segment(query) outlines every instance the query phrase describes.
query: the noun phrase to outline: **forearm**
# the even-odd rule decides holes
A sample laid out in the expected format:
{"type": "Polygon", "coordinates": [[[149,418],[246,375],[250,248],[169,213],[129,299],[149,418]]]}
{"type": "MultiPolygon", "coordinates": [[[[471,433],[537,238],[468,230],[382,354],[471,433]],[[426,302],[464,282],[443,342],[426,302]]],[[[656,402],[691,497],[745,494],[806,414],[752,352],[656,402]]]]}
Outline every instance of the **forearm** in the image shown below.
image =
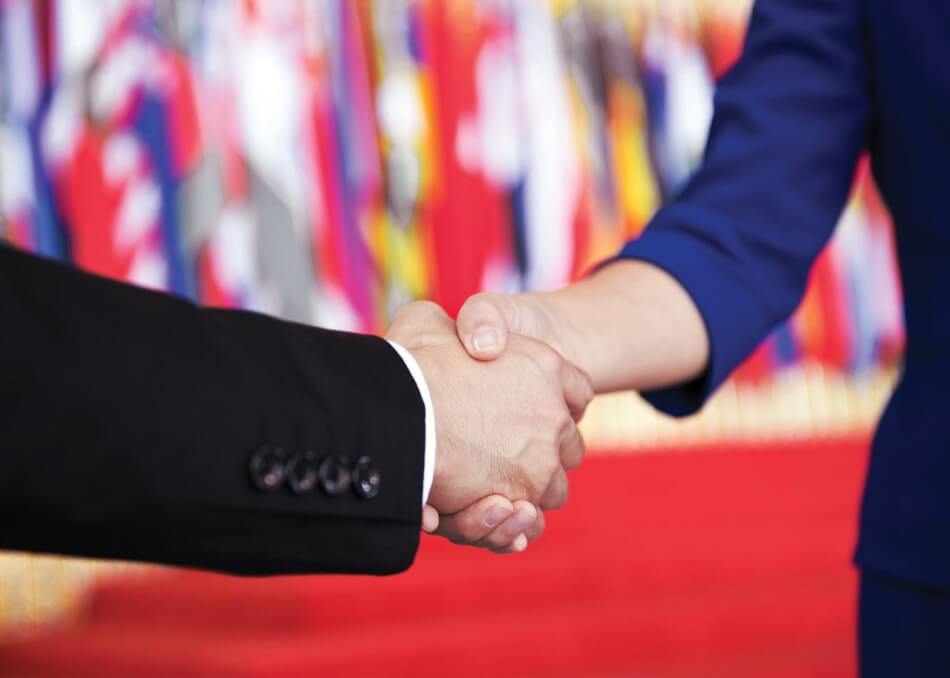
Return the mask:
{"type": "Polygon", "coordinates": [[[588,373],[597,393],[631,389],[647,390],[684,382],[699,376],[708,364],[709,342],[702,317],[688,294],[674,278],[654,265],[637,260],[621,260],[605,267],[587,279],[554,292],[529,294],[526,298],[539,305],[564,356],[588,373]]]}
{"type": "Polygon", "coordinates": [[[250,313],[197,308],[186,302],[82,273],[0,246],[0,422],[5,434],[0,456],[0,513],[17,525],[0,533],[0,547],[100,557],[138,559],[248,573],[340,571],[382,573],[407,568],[417,547],[424,444],[423,404],[413,379],[395,351],[380,338],[321,330],[250,313]],[[369,457],[382,479],[377,496],[366,496],[346,480],[327,490],[318,471],[328,458],[332,469],[354,470],[361,457],[369,457]]]}

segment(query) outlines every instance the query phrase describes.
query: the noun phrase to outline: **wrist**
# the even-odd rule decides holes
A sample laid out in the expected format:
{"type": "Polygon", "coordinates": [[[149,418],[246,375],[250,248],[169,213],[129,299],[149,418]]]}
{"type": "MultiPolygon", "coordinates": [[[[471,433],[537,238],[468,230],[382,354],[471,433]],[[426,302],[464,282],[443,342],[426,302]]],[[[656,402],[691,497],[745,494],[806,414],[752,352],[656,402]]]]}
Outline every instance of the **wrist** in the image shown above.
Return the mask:
{"type": "Polygon", "coordinates": [[[422,505],[426,504],[429,498],[434,478],[434,473],[437,461],[436,446],[437,439],[435,415],[432,396],[427,382],[427,378],[417,355],[397,342],[391,340],[387,340],[403,361],[416,385],[423,404],[424,414],[423,486],[422,497],[422,505]]]}
{"type": "Polygon", "coordinates": [[[617,381],[620,366],[633,367],[641,359],[637,350],[640,333],[637,329],[640,303],[636,272],[623,261],[604,267],[589,277],[556,291],[534,295],[542,314],[560,343],[556,347],[566,359],[585,372],[592,381],[596,393],[632,387],[631,383],[617,381]]]}
{"type": "Polygon", "coordinates": [[[569,288],[545,292],[532,292],[515,295],[520,316],[519,320],[521,332],[543,342],[555,350],[564,358],[576,366],[583,368],[580,361],[585,357],[580,349],[584,345],[576,333],[575,325],[565,293],[569,288]]]}
{"type": "Polygon", "coordinates": [[[450,386],[447,380],[448,374],[444,373],[430,348],[423,346],[407,349],[417,364],[428,387],[429,395],[429,413],[433,422],[427,428],[427,435],[432,435],[433,447],[437,452],[434,456],[430,489],[427,499],[430,504],[441,508],[440,496],[445,486],[445,480],[453,473],[450,468],[454,456],[451,449],[451,445],[446,443],[447,437],[443,434],[450,416],[444,408],[447,401],[445,391],[450,386]]]}
{"type": "Polygon", "coordinates": [[[585,321],[586,310],[584,306],[586,294],[580,294],[577,286],[573,285],[555,291],[535,293],[529,293],[522,295],[538,320],[540,331],[535,335],[557,351],[563,358],[590,376],[596,366],[591,354],[591,349],[595,344],[584,333],[591,328],[585,321]]]}
{"type": "Polygon", "coordinates": [[[588,278],[564,289],[562,316],[570,318],[568,333],[584,350],[577,364],[588,372],[596,392],[652,389],[686,381],[701,373],[708,359],[708,340],[702,318],[685,289],[667,272],[650,263],[637,260],[617,260],[601,268],[588,278]]]}

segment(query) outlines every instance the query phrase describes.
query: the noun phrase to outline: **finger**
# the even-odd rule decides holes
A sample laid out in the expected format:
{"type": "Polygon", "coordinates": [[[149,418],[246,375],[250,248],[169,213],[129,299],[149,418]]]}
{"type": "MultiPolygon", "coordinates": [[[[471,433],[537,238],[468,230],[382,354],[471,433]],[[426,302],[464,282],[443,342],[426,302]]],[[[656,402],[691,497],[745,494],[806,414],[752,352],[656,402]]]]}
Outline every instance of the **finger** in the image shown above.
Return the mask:
{"type": "Polygon", "coordinates": [[[457,543],[470,544],[480,541],[511,516],[515,510],[511,502],[507,498],[497,495],[493,495],[484,498],[461,510],[454,514],[440,516],[439,525],[435,533],[457,543]]]}
{"type": "Polygon", "coordinates": [[[527,547],[528,541],[524,534],[518,536],[512,544],[503,548],[491,549],[492,553],[499,555],[505,555],[523,552],[527,547]]]}
{"type": "Polygon", "coordinates": [[[581,463],[585,454],[586,446],[583,438],[576,426],[571,426],[569,430],[563,435],[560,442],[559,451],[561,463],[564,470],[570,471],[578,467],[581,463]]]}
{"type": "Polygon", "coordinates": [[[504,352],[507,342],[508,331],[517,326],[514,321],[517,313],[514,301],[507,296],[483,293],[472,296],[464,303],[457,316],[456,323],[459,338],[471,357],[481,360],[493,360],[504,352]]]}
{"type": "Polygon", "coordinates": [[[541,537],[545,529],[546,523],[543,511],[539,509],[538,512],[538,516],[534,524],[524,533],[527,539],[528,543],[531,543],[541,537]]]}
{"type": "Polygon", "coordinates": [[[568,482],[566,474],[563,468],[559,467],[547,487],[538,504],[542,510],[554,510],[560,508],[566,503],[568,496],[568,482]]]}
{"type": "MultiPolygon", "coordinates": [[[[545,520],[543,512],[538,509],[537,518],[533,525],[506,547],[490,550],[499,555],[504,555],[512,553],[518,553],[524,551],[530,543],[539,538],[542,534],[545,528],[545,520]]],[[[515,504],[516,508],[520,504],[516,500],[515,504]]]]}
{"type": "Polygon", "coordinates": [[[589,376],[567,360],[563,360],[560,370],[560,381],[565,401],[573,419],[576,423],[581,419],[594,394],[593,388],[589,376]]]}
{"type": "Polygon", "coordinates": [[[427,533],[434,533],[439,526],[440,519],[437,510],[428,504],[423,507],[422,520],[422,530],[427,533]]]}
{"type": "Polygon", "coordinates": [[[515,545],[519,538],[524,536],[527,543],[527,534],[530,530],[534,534],[534,527],[540,513],[534,505],[525,501],[519,501],[514,504],[515,511],[511,516],[474,545],[485,547],[494,551],[505,550],[515,545]]]}
{"type": "MultiPolygon", "coordinates": [[[[543,533],[546,524],[543,511],[535,507],[537,511],[537,517],[533,524],[523,532],[528,544],[529,544],[539,538],[543,533]]],[[[529,502],[522,500],[516,500],[514,504],[516,511],[520,508],[522,504],[529,504],[529,502]]]]}

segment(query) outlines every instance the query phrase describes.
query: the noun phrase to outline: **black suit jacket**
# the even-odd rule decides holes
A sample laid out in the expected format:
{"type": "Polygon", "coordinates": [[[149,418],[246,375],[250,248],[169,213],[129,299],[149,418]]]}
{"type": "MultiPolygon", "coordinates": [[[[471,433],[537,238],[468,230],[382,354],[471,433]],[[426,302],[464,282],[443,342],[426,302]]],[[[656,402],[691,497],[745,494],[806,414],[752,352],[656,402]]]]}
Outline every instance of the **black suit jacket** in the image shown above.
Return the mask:
{"type": "Polygon", "coordinates": [[[0,245],[0,548],[160,562],[247,574],[309,572],[393,573],[410,566],[418,545],[424,456],[424,407],[415,383],[398,354],[381,338],[313,328],[247,312],[203,309],[182,300],[89,275],[0,245]]]}

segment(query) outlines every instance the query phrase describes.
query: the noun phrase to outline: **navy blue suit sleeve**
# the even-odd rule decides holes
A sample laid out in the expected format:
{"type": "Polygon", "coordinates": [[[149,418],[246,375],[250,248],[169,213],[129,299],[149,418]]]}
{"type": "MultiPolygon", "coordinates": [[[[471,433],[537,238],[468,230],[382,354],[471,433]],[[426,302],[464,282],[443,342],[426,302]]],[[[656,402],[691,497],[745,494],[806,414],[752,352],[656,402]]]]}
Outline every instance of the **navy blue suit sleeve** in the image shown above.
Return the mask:
{"type": "Polygon", "coordinates": [[[657,214],[642,236],[626,245],[618,257],[649,261],[673,275],[688,291],[704,319],[711,345],[710,362],[704,375],[693,382],[643,394],[655,406],[672,415],[694,413],[729,374],[800,302],[812,262],[830,236],[849,191],[857,158],[867,142],[870,113],[862,0],[759,0],[753,9],[742,58],[717,86],[713,119],[703,165],[681,194],[657,214]]]}

